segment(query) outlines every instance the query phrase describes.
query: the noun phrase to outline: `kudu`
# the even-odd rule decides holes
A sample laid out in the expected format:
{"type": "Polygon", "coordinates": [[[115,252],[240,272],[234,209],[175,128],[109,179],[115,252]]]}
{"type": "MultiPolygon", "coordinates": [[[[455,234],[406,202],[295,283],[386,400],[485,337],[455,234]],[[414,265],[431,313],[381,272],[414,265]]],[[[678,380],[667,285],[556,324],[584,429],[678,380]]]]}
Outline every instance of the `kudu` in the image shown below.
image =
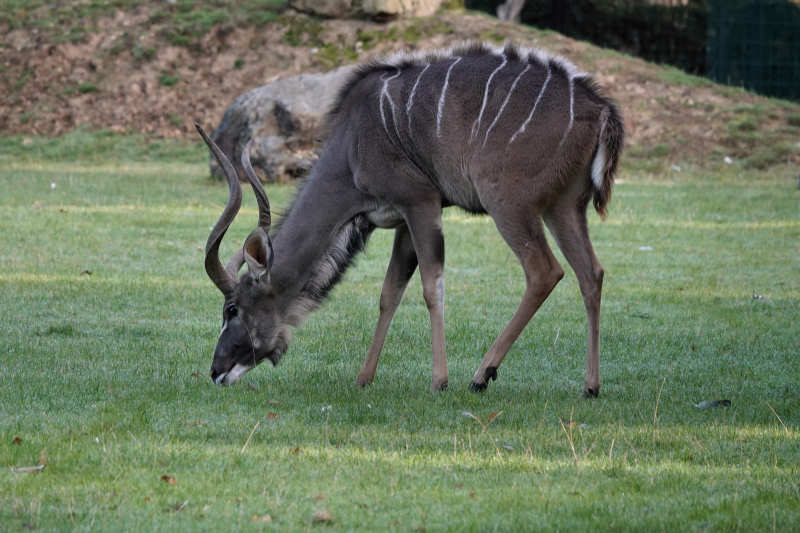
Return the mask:
{"type": "Polygon", "coordinates": [[[542,222],[546,224],[577,276],[588,318],[587,363],[583,393],[595,397],[599,390],[599,317],[603,271],[589,240],[586,211],[589,201],[604,216],[624,138],[623,122],[614,102],[603,96],[594,82],[565,60],[508,45],[502,49],[474,43],[435,53],[399,56],[360,67],[343,87],[327,117],[327,141],[313,171],[301,187],[278,229],[270,235],[270,204],[249,163],[249,145],[243,149],[241,165],[254,190],[259,205],[259,224],[225,269],[217,258],[220,241],[239,209],[241,193],[237,172],[218,147],[201,131],[202,136],[223,168],[231,191],[229,199],[207,242],[205,264],[208,274],[224,295],[223,322],[210,374],[216,383],[232,384],[265,358],[276,364],[288,346],[290,330],[324,299],[375,228],[395,228],[394,244],[381,294],[377,328],[356,381],[362,387],[372,382],[389,326],[411,276],[419,266],[425,302],[430,314],[433,350],[432,391],[446,388],[448,381],[444,332],[444,245],[441,215],[443,207],[454,205],[474,213],[488,213],[524,268],[526,286],[522,301],[506,327],[489,349],[473,377],[471,390],[483,390],[517,337],[564,274],[547,243],[542,222]],[[242,264],[249,268],[237,279],[242,264]]]}

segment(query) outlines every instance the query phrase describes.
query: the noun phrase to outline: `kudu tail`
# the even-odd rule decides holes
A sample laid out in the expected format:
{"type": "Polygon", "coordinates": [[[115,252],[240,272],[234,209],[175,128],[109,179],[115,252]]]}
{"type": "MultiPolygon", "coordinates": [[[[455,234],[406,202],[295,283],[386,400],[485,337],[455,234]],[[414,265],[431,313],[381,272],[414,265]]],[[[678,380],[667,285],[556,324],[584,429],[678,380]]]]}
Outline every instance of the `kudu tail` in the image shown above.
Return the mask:
{"type": "Polygon", "coordinates": [[[591,177],[593,188],[593,203],[596,210],[603,219],[606,215],[606,208],[611,196],[617,166],[624,142],[625,133],[623,120],[617,108],[612,102],[602,109],[600,117],[600,130],[596,152],[591,166],[591,177]]]}

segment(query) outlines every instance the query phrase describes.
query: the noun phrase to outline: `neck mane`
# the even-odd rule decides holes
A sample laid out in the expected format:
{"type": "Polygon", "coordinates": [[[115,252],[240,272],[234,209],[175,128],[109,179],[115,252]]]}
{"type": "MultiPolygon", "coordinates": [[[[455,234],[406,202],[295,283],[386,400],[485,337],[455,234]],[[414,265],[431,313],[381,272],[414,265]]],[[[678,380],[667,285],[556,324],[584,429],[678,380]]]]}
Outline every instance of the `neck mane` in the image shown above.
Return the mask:
{"type": "Polygon", "coordinates": [[[273,240],[275,259],[271,272],[272,283],[277,288],[286,320],[295,327],[300,325],[307,315],[321,304],[352,263],[354,258],[364,247],[374,227],[362,214],[336,209],[335,203],[327,202],[310,191],[314,189],[311,179],[301,186],[286,215],[277,225],[273,240]]]}

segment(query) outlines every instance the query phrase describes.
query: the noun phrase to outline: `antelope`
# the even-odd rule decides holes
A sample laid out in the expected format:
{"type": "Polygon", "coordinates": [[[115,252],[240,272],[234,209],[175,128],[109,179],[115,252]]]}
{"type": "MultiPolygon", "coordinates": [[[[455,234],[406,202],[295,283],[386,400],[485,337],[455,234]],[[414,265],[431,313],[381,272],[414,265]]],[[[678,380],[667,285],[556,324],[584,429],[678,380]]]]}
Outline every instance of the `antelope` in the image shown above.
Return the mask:
{"type": "Polygon", "coordinates": [[[390,323],[413,273],[419,268],[424,299],[430,315],[433,361],[431,391],[446,389],[448,382],[444,329],[444,243],[441,215],[444,207],[457,206],[469,212],[488,214],[522,266],[527,284],[518,309],[486,353],[472,379],[471,390],[482,391],[492,379],[510,347],[565,273],[548,245],[543,228],[547,226],[576,275],[586,308],[588,337],[584,395],[594,397],[599,393],[599,319],[603,271],[589,239],[586,211],[589,200],[604,218],[624,140],[624,123],[614,102],[602,94],[595,82],[564,59],[509,45],[498,49],[482,44],[465,44],[443,51],[394,56],[359,67],[344,85],[326,119],[327,138],[319,159],[277,228],[272,230],[269,201],[248,159],[251,141],[242,149],[241,166],[255,193],[259,211],[259,223],[225,268],[218,258],[219,243],[239,210],[242,195],[237,172],[226,156],[198,125],[199,132],[222,167],[229,186],[229,199],[206,244],[205,269],[224,296],[223,323],[214,353],[210,376],[217,384],[232,384],[266,358],[276,365],[287,349],[291,331],[327,296],[375,228],[394,228],[394,243],[380,297],[377,327],[356,381],[362,387],[373,380],[390,323]]]}

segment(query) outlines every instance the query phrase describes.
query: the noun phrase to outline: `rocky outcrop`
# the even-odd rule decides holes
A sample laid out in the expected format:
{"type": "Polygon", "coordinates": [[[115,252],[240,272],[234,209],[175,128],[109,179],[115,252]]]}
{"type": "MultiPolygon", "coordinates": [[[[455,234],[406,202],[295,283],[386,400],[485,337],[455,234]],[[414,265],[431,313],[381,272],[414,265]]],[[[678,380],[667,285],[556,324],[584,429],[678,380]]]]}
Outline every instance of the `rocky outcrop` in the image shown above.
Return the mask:
{"type": "MultiPolygon", "coordinates": [[[[316,151],[319,147],[322,122],[325,113],[353,67],[347,66],[326,73],[306,74],[283,79],[246,92],[237,98],[227,109],[220,124],[210,136],[231,159],[243,178],[240,166],[241,149],[248,140],[252,139],[251,160],[258,175],[264,181],[284,181],[305,176],[317,158],[316,151]]],[[[215,159],[211,157],[210,168],[213,175],[222,177],[222,172],[215,159]]]]}
{"type": "Polygon", "coordinates": [[[369,17],[374,18],[428,16],[433,14],[441,6],[442,0],[290,0],[289,5],[296,10],[323,16],[336,18],[355,17],[369,17]]]}
{"type": "Polygon", "coordinates": [[[346,18],[352,16],[354,11],[353,0],[290,0],[289,5],[295,10],[307,13],[334,18],[346,18]]]}

